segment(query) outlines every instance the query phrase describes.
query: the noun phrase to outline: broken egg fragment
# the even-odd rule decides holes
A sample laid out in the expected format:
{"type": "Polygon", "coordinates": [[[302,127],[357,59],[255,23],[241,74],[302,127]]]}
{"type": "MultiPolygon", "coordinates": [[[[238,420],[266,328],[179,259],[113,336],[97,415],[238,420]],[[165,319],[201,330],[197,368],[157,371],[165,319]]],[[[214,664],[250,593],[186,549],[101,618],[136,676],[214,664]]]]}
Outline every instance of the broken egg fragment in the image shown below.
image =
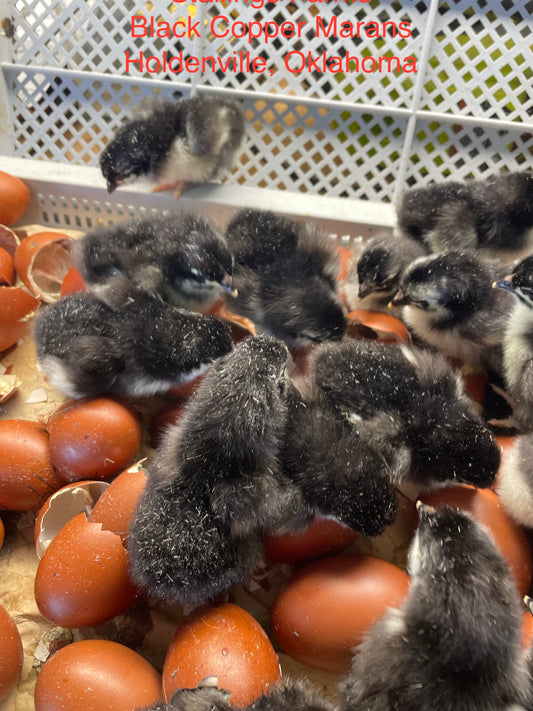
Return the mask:
{"type": "Polygon", "coordinates": [[[79,711],[83,709],[95,709],[119,711],[130,711],[147,707],[157,703],[161,698],[161,677],[151,664],[135,651],[119,643],[100,639],[73,642],[54,653],[44,664],[36,680],[34,697],[35,711],[79,711]]]}
{"type": "Polygon", "coordinates": [[[232,706],[241,707],[252,703],[281,678],[279,660],[264,630],[250,613],[235,604],[224,603],[214,606],[202,606],[184,618],[174,635],[166,655],[163,672],[163,683],[164,699],[170,700],[175,690],[196,687],[200,681],[210,676],[217,676],[219,688],[232,692],[229,701],[232,706]]]}
{"type": "Polygon", "coordinates": [[[42,232],[27,236],[20,243],[15,254],[15,268],[21,280],[30,290],[44,301],[50,303],[57,301],[60,296],[60,289],[66,274],[73,265],[70,249],[73,239],[62,233],[50,232],[42,232]]]}
{"type": "Polygon", "coordinates": [[[21,218],[29,207],[30,199],[30,191],[24,182],[18,178],[4,171],[0,171],[0,223],[7,225],[11,225],[21,218]]]}
{"type": "Polygon", "coordinates": [[[347,318],[347,327],[346,332],[349,337],[375,339],[382,342],[397,343],[411,343],[411,337],[409,332],[403,321],[391,315],[367,310],[353,310],[348,313],[347,318]]]}
{"type": "Polygon", "coordinates": [[[40,560],[55,536],[71,518],[81,513],[90,514],[100,496],[109,486],[108,482],[94,481],[81,481],[64,486],[56,491],[45,503],[38,514],[35,525],[34,534],[37,555],[40,560]]]}
{"type": "Polygon", "coordinates": [[[133,605],[138,593],[129,576],[128,569],[128,555],[119,536],[111,531],[102,530],[102,524],[89,522],[82,512],[69,520],[53,538],[40,561],[36,573],[34,591],[36,603],[43,616],[61,626],[74,628],[97,625],[109,620],[133,605]]]}
{"type": "Polygon", "coordinates": [[[4,286],[7,285],[13,285],[16,277],[13,258],[11,256],[7,251],[0,246],[0,285],[4,286]]]}

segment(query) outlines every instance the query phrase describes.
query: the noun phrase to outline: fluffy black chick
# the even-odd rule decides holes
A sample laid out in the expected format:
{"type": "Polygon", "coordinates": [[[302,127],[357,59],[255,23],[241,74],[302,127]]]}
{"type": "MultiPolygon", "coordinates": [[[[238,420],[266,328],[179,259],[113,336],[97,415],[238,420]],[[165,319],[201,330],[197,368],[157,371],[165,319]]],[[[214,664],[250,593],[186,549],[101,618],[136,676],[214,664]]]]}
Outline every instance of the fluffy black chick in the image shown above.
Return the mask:
{"type": "Polygon", "coordinates": [[[419,508],[420,522],[408,555],[408,570],[411,580],[408,596],[399,608],[392,608],[370,629],[366,638],[355,651],[351,669],[340,686],[342,711],[498,711],[518,709],[527,701],[529,677],[521,642],[522,604],[510,571],[485,528],[467,513],[445,506],[436,510],[422,504],[419,508]]]}
{"type": "Polygon", "coordinates": [[[237,101],[212,97],[198,96],[176,100],[151,100],[141,103],[130,120],[123,125],[107,145],[100,157],[100,167],[110,193],[121,185],[143,178],[157,183],[156,191],[174,189],[176,198],[190,186],[222,179],[231,170],[237,153],[243,142],[245,134],[245,118],[241,105],[237,101]]]}
{"type": "Polygon", "coordinates": [[[232,343],[229,327],[217,318],[176,308],[158,300],[146,298],[133,301],[120,310],[112,309],[89,292],[80,292],[66,297],[39,311],[34,323],[34,334],[38,360],[49,382],[68,397],[92,396],[103,393],[114,393],[129,397],[147,396],[167,391],[173,386],[187,382],[205,371],[213,361],[231,351],[232,343]]]}
{"type": "Polygon", "coordinates": [[[400,282],[400,290],[390,303],[396,306],[404,306],[401,317],[420,340],[447,356],[457,359],[475,371],[502,373],[503,335],[512,305],[512,299],[500,290],[492,289],[492,283],[508,272],[508,266],[501,262],[485,260],[473,252],[464,250],[426,256],[413,261],[405,271],[400,282]]]}
{"type": "MultiPolygon", "coordinates": [[[[249,705],[241,708],[242,711],[333,711],[336,707],[332,703],[321,697],[318,691],[307,680],[299,679],[292,679],[284,677],[249,705]]],[[[146,708],[142,711],[232,711],[235,707],[230,704],[231,692],[223,689],[219,689],[215,686],[200,685],[193,689],[176,689],[168,705],[161,702],[146,708]]]]}
{"type": "Polygon", "coordinates": [[[397,292],[403,272],[412,261],[426,254],[424,247],[418,241],[408,238],[387,233],[374,236],[368,241],[357,259],[356,266],[357,272],[359,308],[386,312],[390,302],[397,292]]]}
{"type": "Polygon", "coordinates": [[[299,500],[299,493],[287,484],[279,469],[278,454],[286,418],[285,394],[288,384],[285,368],[288,354],[286,346],[274,338],[250,337],[238,344],[233,352],[213,364],[197,389],[179,425],[170,429],[149,469],[149,484],[139,502],[130,531],[129,549],[133,578],[141,586],[157,597],[173,602],[196,604],[207,601],[249,578],[262,558],[262,535],[285,519],[286,512],[303,508],[299,500]]]}
{"type": "Polygon", "coordinates": [[[231,305],[232,309],[253,321],[260,330],[279,338],[292,347],[328,340],[338,340],[343,336],[346,325],[345,313],[337,293],[336,279],[339,268],[337,252],[330,238],[313,225],[299,222],[269,211],[243,210],[232,219],[226,231],[228,245],[235,259],[234,282],[238,295],[231,305]]]}
{"type": "Polygon", "coordinates": [[[533,257],[529,256],[516,265],[511,274],[496,282],[495,286],[513,294],[515,298],[509,319],[505,329],[503,344],[503,372],[506,390],[512,402],[512,421],[522,431],[531,431],[533,427],[533,257]]]}
{"type": "Polygon", "coordinates": [[[294,392],[288,396],[287,422],[283,444],[280,453],[280,460],[283,473],[301,492],[310,512],[309,521],[315,513],[332,517],[366,536],[378,536],[396,518],[397,500],[389,476],[390,461],[397,452],[387,445],[389,422],[381,417],[355,426],[318,399],[310,397],[303,398],[294,392]]]}
{"type": "Polygon", "coordinates": [[[488,428],[474,410],[470,399],[464,392],[460,377],[443,357],[425,350],[361,340],[347,339],[338,344],[323,344],[314,350],[310,360],[310,377],[332,405],[355,424],[372,420],[379,415],[387,416],[394,425],[384,438],[397,452],[388,473],[396,481],[410,480],[424,490],[433,488],[449,480],[485,487],[493,484],[500,462],[500,452],[488,428]]]}
{"type": "Polygon", "coordinates": [[[193,310],[205,310],[225,292],[234,293],[232,283],[233,260],[223,235],[211,221],[188,212],[128,221],[90,231],[75,244],[73,252],[74,260],[88,288],[112,307],[120,308],[140,292],[156,297],[176,306],[193,310]]]}
{"type": "Polygon", "coordinates": [[[483,249],[495,255],[504,253],[509,258],[530,250],[532,245],[533,211],[533,172],[519,172],[493,176],[486,180],[458,182],[446,182],[412,190],[405,193],[398,207],[398,223],[404,234],[420,241],[432,252],[462,249],[483,249]]]}

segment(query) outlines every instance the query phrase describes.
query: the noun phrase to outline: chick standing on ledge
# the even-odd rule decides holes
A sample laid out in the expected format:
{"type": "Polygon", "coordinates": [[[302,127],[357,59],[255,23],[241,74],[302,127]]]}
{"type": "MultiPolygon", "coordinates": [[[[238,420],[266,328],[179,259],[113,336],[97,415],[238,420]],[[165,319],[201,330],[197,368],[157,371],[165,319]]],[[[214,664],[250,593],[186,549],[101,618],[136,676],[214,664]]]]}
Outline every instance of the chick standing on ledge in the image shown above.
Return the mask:
{"type": "Polygon", "coordinates": [[[311,224],[300,223],[273,212],[249,209],[239,212],[229,224],[226,233],[228,245],[235,259],[234,283],[239,295],[232,302],[232,310],[248,318],[261,330],[283,340],[292,348],[326,340],[338,340],[343,336],[346,325],[346,317],[337,292],[336,278],[339,270],[338,254],[331,239],[311,224]]]}
{"type": "Polygon", "coordinates": [[[134,300],[119,311],[113,310],[89,292],[80,292],[66,297],[40,310],[33,325],[38,360],[49,382],[68,397],[93,396],[104,393],[114,393],[129,397],[147,396],[167,392],[171,387],[187,382],[205,371],[213,361],[231,351],[232,343],[228,327],[215,317],[186,311],[145,296],[134,300]]]}
{"type": "Polygon", "coordinates": [[[100,156],[100,167],[110,193],[123,184],[143,177],[158,183],[155,191],[175,189],[175,198],[191,186],[222,179],[230,170],[245,137],[245,121],[243,111],[239,103],[233,100],[199,96],[174,100],[149,100],[141,103],[134,115],[115,135],[100,156]]]}
{"type": "Polygon", "coordinates": [[[129,549],[133,580],[156,597],[175,603],[201,603],[224,593],[231,587],[248,579],[263,558],[262,536],[287,518],[287,511],[303,509],[296,491],[288,486],[279,469],[278,453],[286,418],[285,390],[288,386],[286,367],[288,351],[279,340],[262,337],[250,337],[238,344],[232,353],[219,360],[211,367],[193,396],[179,425],[170,429],[150,469],[148,486],[141,496],[130,530],[129,549]]]}
{"type": "Polygon", "coordinates": [[[188,213],[181,213],[130,221],[96,229],[88,233],[74,245],[74,260],[89,290],[113,308],[121,308],[139,293],[155,297],[178,307],[198,311],[207,310],[224,292],[235,293],[232,284],[233,261],[224,237],[208,219],[188,213]]]}
{"type": "Polygon", "coordinates": [[[454,249],[482,249],[495,255],[505,253],[508,260],[531,249],[533,244],[533,172],[519,172],[494,176],[487,180],[467,181],[463,184],[450,181],[408,191],[400,202],[398,209],[398,223],[404,234],[420,241],[433,253],[454,249]]]}
{"type": "Polygon", "coordinates": [[[341,711],[521,711],[527,705],[530,683],[526,660],[521,641],[522,604],[510,571],[485,528],[467,513],[446,506],[436,509],[418,504],[420,522],[408,555],[408,570],[411,580],[408,596],[400,607],[391,609],[370,628],[366,638],[356,650],[351,669],[341,685],[341,711]]]}

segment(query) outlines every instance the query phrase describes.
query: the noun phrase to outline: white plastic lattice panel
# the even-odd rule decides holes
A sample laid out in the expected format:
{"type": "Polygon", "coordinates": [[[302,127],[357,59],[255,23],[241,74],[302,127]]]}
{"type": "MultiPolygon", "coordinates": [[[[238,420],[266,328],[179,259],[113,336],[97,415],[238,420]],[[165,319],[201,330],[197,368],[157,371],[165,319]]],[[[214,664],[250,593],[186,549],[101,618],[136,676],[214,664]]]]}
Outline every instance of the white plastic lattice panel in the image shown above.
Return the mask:
{"type": "Polygon", "coordinates": [[[533,56],[533,0],[503,0],[496,2],[485,0],[448,0],[440,4],[428,70],[424,85],[425,91],[423,105],[425,109],[512,121],[529,121],[533,114],[533,66],[531,60],[533,56]]]}
{"type": "Polygon", "coordinates": [[[497,172],[519,171],[529,169],[533,160],[533,142],[531,133],[522,134],[466,124],[461,125],[419,120],[410,158],[406,180],[408,187],[446,179],[460,180],[466,178],[478,178],[484,174],[491,175],[497,172]]]}

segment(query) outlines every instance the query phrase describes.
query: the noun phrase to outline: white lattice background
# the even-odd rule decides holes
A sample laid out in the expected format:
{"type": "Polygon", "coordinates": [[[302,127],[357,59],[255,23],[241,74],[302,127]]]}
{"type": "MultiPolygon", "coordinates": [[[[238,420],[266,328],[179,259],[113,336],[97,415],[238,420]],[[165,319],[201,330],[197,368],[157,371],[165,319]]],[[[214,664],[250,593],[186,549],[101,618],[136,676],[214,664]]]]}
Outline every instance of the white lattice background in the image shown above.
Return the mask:
{"type": "Polygon", "coordinates": [[[9,93],[14,155],[49,161],[95,166],[101,151],[133,105],[146,95],[179,96],[195,91],[231,93],[243,101],[249,126],[247,140],[240,160],[229,180],[242,185],[313,194],[391,202],[403,188],[445,178],[481,177],[497,170],[521,170],[530,165],[533,151],[532,52],[533,48],[533,0],[349,0],[345,3],[269,2],[261,9],[251,8],[251,0],[221,1],[215,4],[101,0],[10,0],[12,33],[9,61],[1,66],[9,93]],[[264,57],[274,72],[262,74],[211,73],[188,75],[124,71],[125,51],[135,55],[142,49],[145,55],[210,55],[225,58],[244,50],[264,57]],[[417,57],[418,73],[290,73],[284,63],[290,50],[364,57],[417,57]],[[219,13],[240,21],[306,22],[301,39],[248,43],[245,39],[217,38],[210,32],[210,20],[219,13]],[[327,26],[335,16],[339,21],[411,23],[412,35],[405,40],[389,32],[384,38],[322,39],[313,32],[318,14],[327,26]],[[189,16],[203,28],[202,38],[131,38],[130,25],[133,13],[173,22],[189,16]]]}

